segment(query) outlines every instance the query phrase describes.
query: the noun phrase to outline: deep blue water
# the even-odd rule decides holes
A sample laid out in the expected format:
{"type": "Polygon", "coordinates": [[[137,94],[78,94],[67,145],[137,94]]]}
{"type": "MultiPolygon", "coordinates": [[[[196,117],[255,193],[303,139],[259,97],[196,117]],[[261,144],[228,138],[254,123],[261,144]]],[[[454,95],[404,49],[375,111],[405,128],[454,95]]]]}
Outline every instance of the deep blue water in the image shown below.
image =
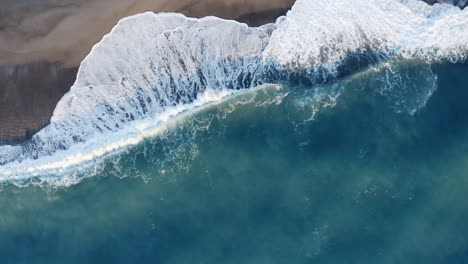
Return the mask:
{"type": "Polygon", "coordinates": [[[468,64],[444,64],[431,66],[437,77],[437,89],[424,106],[412,115],[402,98],[407,95],[407,103],[418,101],[427,84],[426,74],[402,90],[378,92],[374,75],[350,76],[339,82],[320,87],[291,86],[280,89],[271,86],[240,95],[187,116],[166,132],[96,164],[87,174],[99,174],[67,188],[2,186],[0,194],[0,249],[1,263],[431,263],[468,263],[468,204],[465,197],[468,192],[468,64]],[[338,89],[340,93],[335,106],[325,107],[317,101],[321,90],[338,89]],[[311,118],[314,109],[319,111],[311,118]]]}

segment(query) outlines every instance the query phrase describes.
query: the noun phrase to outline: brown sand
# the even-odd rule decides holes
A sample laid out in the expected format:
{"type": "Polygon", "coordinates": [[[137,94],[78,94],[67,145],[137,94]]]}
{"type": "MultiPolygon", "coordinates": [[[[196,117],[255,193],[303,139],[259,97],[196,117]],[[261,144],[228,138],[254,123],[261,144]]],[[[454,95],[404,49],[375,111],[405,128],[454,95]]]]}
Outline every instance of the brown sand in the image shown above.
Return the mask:
{"type": "Polygon", "coordinates": [[[59,61],[68,66],[77,66],[89,52],[93,45],[101,39],[121,18],[146,11],[163,12],[180,12],[190,16],[199,17],[211,15],[232,19],[243,17],[249,18],[256,24],[262,24],[270,21],[284,10],[292,6],[295,0],[60,0],[7,0],[0,11],[0,58],[15,63],[22,63],[45,60],[52,62],[59,61]],[[252,13],[257,14],[254,18],[247,16],[252,13]],[[12,2],[8,6],[8,1],[12,2]]]}

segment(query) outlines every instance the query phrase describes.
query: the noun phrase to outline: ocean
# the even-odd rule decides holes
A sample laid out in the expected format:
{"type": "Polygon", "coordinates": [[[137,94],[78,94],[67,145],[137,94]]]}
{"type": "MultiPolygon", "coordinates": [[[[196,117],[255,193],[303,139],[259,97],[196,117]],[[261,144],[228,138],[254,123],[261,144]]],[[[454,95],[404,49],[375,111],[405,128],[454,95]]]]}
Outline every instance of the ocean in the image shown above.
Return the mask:
{"type": "MultiPolygon", "coordinates": [[[[107,45],[97,46],[81,66],[77,82],[56,108],[51,124],[23,145],[0,147],[0,253],[3,263],[428,263],[467,263],[468,257],[468,204],[464,202],[468,187],[468,103],[468,65],[464,57],[468,49],[465,35],[456,35],[468,31],[468,13],[447,5],[426,6],[415,1],[365,1],[352,1],[359,12],[368,9],[379,16],[367,18],[389,24],[390,17],[416,14],[403,22],[410,27],[389,30],[386,37],[358,23],[360,31],[338,30],[338,34],[300,41],[292,38],[304,35],[290,30],[295,27],[307,31],[302,19],[311,20],[320,29],[309,13],[311,1],[299,1],[290,13],[273,25],[255,28],[215,19],[194,20],[171,14],[147,14],[122,22],[103,40],[107,45]],[[108,49],[127,49],[120,44],[128,24],[139,36],[138,19],[165,23],[162,28],[172,28],[173,23],[187,25],[165,31],[145,48],[156,48],[158,52],[148,64],[158,75],[152,75],[144,68],[124,67],[134,61],[109,61],[116,55],[108,49]],[[226,35],[243,40],[232,47],[206,37],[226,31],[226,35]],[[195,40],[195,51],[165,50],[195,40]],[[448,21],[459,21],[458,26],[443,26],[448,21]],[[292,35],[281,41],[284,32],[292,35]],[[186,60],[173,60],[173,55],[186,60]],[[298,46],[307,50],[298,53],[298,46]],[[442,35],[453,39],[439,39],[442,35]]],[[[324,10],[341,12],[342,17],[348,17],[348,0],[340,0],[343,10],[333,5],[324,10]]],[[[131,49],[126,53],[137,61],[147,61],[131,49]]],[[[330,18],[322,24],[330,28],[341,24],[330,18]]],[[[328,5],[328,1],[317,1],[318,9],[328,5]]]]}

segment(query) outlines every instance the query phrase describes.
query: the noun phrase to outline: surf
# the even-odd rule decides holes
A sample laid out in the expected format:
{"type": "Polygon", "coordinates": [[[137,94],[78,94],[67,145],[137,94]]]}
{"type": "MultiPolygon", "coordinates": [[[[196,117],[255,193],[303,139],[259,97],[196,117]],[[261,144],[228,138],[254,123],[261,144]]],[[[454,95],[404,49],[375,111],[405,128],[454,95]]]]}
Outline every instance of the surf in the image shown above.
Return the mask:
{"type": "MultiPolygon", "coordinates": [[[[23,183],[32,178],[39,184],[61,182],[70,175],[70,169],[96,162],[105,155],[138,143],[156,134],[163,124],[183,113],[210,103],[222,101],[240,90],[248,90],[266,83],[302,85],[306,86],[332,83],[355,72],[375,71],[391,86],[398,82],[410,88],[414,75],[402,75],[401,70],[413,69],[411,64],[423,65],[422,78],[430,77],[429,89],[415,91],[420,97],[416,107],[400,108],[407,94],[395,94],[392,89],[382,92],[394,100],[397,110],[413,113],[421,108],[436,88],[430,68],[430,64],[447,62],[454,63],[465,61],[468,54],[468,11],[449,5],[429,5],[417,0],[327,1],[298,0],[288,14],[274,23],[255,28],[236,22],[213,17],[198,19],[188,18],[180,14],[165,13],[159,14],[145,13],[123,19],[93,49],[81,64],[75,84],[57,105],[49,125],[39,132],[29,141],[19,146],[0,146],[0,182],[23,183]]],[[[328,93],[335,99],[337,90],[331,89],[328,93]]]]}

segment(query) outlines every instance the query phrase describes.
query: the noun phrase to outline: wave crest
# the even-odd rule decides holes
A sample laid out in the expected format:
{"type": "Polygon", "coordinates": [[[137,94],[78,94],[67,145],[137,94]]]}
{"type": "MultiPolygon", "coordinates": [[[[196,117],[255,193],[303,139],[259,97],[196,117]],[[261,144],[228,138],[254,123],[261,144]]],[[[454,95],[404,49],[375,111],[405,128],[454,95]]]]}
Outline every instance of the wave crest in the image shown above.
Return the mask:
{"type": "Polygon", "coordinates": [[[51,168],[60,169],[141,140],[139,122],[143,120],[159,123],[171,116],[191,108],[194,101],[205,103],[222,98],[230,90],[250,88],[269,82],[282,83],[296,82],[309,84],[327,82],[373,63],[400,60],[416,60],[428,63],[443,61],[459,62],[465,60],[468,54],[468,12],[449,5],[436,5],[432,7],[418,0],[341,0],[337,1],[317,0],[299,0],[285,17],[280,17],[276,23],[254,28],[237,22],[211,17],[200,19],[188,18],[182,15],[165,13],[161,14],[145,13],[123,19],[94,48],[82,63],[75,83],[67,94],[59,102],[49,125],[34,136],[32,140],[20,146],[0,146],[0,181],[9,182],[26,178],[31,174],[38,175],[51,168]],[[118,132],[118,136],[138,138],[114,145],[113,139],[103,140],[118,132]],[[213,92],[222,96],[202,97],[213,92]],[[47,165],[55,160],[55,166],[47,165]]]}

